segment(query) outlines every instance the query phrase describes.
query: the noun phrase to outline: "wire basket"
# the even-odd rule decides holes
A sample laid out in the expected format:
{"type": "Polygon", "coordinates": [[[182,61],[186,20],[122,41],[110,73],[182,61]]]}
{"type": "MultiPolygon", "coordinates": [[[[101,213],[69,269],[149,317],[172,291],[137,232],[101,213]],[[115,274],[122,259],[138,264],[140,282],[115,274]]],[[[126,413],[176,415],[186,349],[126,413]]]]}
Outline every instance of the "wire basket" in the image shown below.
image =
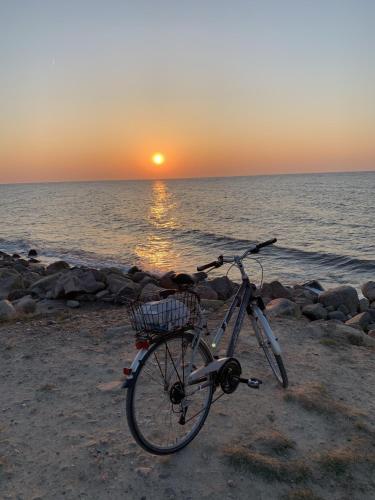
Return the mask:
{"type": "Polygon", "coordinates": [[[126,306],[131,325],[138,334],[146,334],[146,336],[153,336],[149,334],[161,334],[172,333],[181,329],[194,328],[197,324],[200,316],[199,299],[196,294],[186,291],[182,292],[177,292],[163,300],[151,302],[133,301],[126,306]]]}

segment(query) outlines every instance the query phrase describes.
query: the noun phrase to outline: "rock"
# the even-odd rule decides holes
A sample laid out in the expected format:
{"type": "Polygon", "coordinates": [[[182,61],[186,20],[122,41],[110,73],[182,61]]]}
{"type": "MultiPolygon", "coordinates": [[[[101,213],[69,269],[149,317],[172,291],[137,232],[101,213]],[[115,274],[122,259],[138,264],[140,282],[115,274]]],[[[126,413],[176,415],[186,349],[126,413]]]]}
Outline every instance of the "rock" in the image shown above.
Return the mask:
{"type": "Polygon", "coordinates": [[[219,309],[224,305],[224,301],[220,300],[215,300],[201,299],[201,307],[205,310],[211,311],[215,311],[219,309]]]}
{"type": "Polygon", "coordinates": [[[161,300],[160,299],[160,292],[164,290],[165,289],[151,283],[147,283],[142,289],[139,296],[140,300],[144,302],[161,300]]]}
{"type": "Polygon", "coordinates": [[[25,314],[31,314],[35,312],[36,308],[36,301],[32,299],[30,295],[29,295],[22,298],[15,303],[15,308],[18,313],[25,314]]]}
{"type": "Polygon", "coordinates": [[[192,274],[192,276],[193,280],[197,283],[200,283],[205,280],[208,276],[206,272],[200,271],[202,272],[197,272],[192,274]]]}
{"type": "Polygon", "coordinates": [[[363,330],[366,331],[368,330],[368,326],[371,324],[372,320],[371,316],[368,312],[364,312],[356,315],[345,323],[346,325],[355,327],[358,326],[363,330]]]}
{"type": "Polygon", "coordinates": [[[12,304],[7,300],[0,300],[0,322],[10,320],[16,317],[17,314],[16,310],[12,304]]]}
{"type": "Polygon", "coordinates": [[[20,299],[25,296],[28,296],[30,292],[25,289],[14,289],[16,290],[12,290],[8,295],[8,300],[12,302],[20,299]]]}
{"type": "Polygon", "coordinates": [[[7,299],[9,294],[12,290],[19,289],[24,289],[24,284],[23,279],[20,273],[14,269],[8,268],[0,268],[0,299],[7,299]]]}
{"type": "Polygon", "coordinates": [[[332,306],[336,309],[341,305],[345,305],[349,310],[350,314],[356,314],[359,306],[359,300],[358,295],[356,289],[350,286],[344,285],[334,288],[330,289],[321,293],[318,300],[322,304],[326,307],[328,306],[332,306]]]}
{"type": "Polygon", "coordinates": [[[43,265],[39,263],[30,263],[28,267],[31,272],[37,273],[40,275],[45,275],[45,269],[43,265]]]}
{"type": "Polygon", "coordinates": [[[369,302],[375,301],[375,281],[368,281],[361,286],[361,290],[365,298],[366,298],[370,301],[369,302]]]}
{"type": "Polygon", "coordinates": [[[152,472],[152,468],[150,467],[137,467],[136,469],[135,467],[135,472],[140,476],[143,478],[145,478],[149,477],[152,472]]]}
{"type": "Polygon", "coordinates": [[[84,268],[75,268],[61,274],[54,288],[53,294],[53,298],[66,297],[71,298],[80,293],[92,293],[94,294],[105,288],[105,283],[96,280],[96,276],[93,270],[84,268]]]}
{"type": "Polygon", "coordinates": [[[67,300],[66,304],[67,306],[68,307],[73,309],[75,308],[79,308],[80,306],[80,302],[76,300],[67,300]]]}
{"type": "Polygon", "coordinates": [[[328,319],[342,321],[340,322],[345,322],[346,320],[347,319],[345,314],[340,311],[333,311],[328,313],[328,319]]]}
{"type": "Polygon", "coordinates": [[[343,314],[347,316],[347,315],[351,313],[350,312],[349,308],[343,304],[341,304],[337,307],[337,311],[339,311],[343,313],[343,314]]]}
{"type": "Polygon", "coordinates": [[[109,291],[105,289],[106,290],[102,290],[96,293],[96,295],[95,295],[97,300],[99,300],[107,296],[108,294],[109,296],[109,291]]]}
{"type": "Polygon", "coordinates": [[[314,336],[318,338],[329,338],[337,341],[338,345],[342,342],[345,342],[353,345],[362,346],[360,345],[369,346],[375,346],[375,340],[367,336],[364,332],[335,320],[331,320],[327,321],[311,322],[307,328],[313,331],[314,336]]]}
{"type": "Polygon", "coordinates": [[[218,299],[218,295],[216,291],[206,284],[198,284],[194,289],[194,291],[198,294],[201,299],[213,300],[217,300],[218,299]]]}
{"type": "Polygon", "coordinates": [[[36,259],[32,257],[30,258],[29,258],[28,262],[32,264],[40,264],[40,260],[36,259]]]}
{"type": "Polygon", "coordinates": [[[294,317],[299,316],[300,310],[299,306],[295,303],[288,299],[284,298],[279,298],[277,299],[273,299],[266,307],[266,312],[269,317],[290,316],[294,317]]]}
{"type": "Polygon", "coordinates": [[[62,272],[67,270],[71,268],[70,267],[68,263],[64,261],[56,261],[47,266],[46,270],[46,274],[48,275],[57,273],[58,272],[62,272]]]}
{"type": "Polygon", "coordinates": [[[375,339],[375,328],[368,331],[368,336],[375,339]]]}
{"type": "Polygon", "coordinates": [[[295,288],[292,293],[293,297],[293,301],[302,307],[306,305],[315,303],[317,300],[317,296],[312,292],[308,290],[301,288],[295,288]]]}
{"type": "Polygon", "coordinates": [[[36,250],[34,249],[30,249],[28,253],[28,257],[36,257],[38,254],[36,250]]]}
{"type": "Polygon", "coordinates": [[[375,301],[374,301],[370,303],[370,309],[375,309],[375,301]]]}
{"type": "Polygon", "coordinates": [[[274,281],[270,283],[264,283],[261,288],[260,291],[260,295],[263,296],[269,297],[272,299],[280,298],[284,298],[291,299],[292,297],[292,292],[287,289],[278,281],[274,281]]]}
{"type": "Polygon", "coordinates": [[[14,259],[20,259],[21,257],[19,254],[15,253],[12,255],[13,260],[14,259]]]}
{"type": "Polygon", "coordinates": [[[219,277],[207,282],[208,286],[209,286],[216,292],[219,299],[222,300],[226,300],[234,294],[238,287],[238,285],[231,281],[227,276],[222,276],[224,277],[219,277]]]}
{"type": "Polygon", "coordinates": [[[166,289],[174,289],[176,288],[176,284],[172,281],[171,277],[173,277],[175,276],[175,272],[174,271],[170,271],[166,273],[159,278],[159,286],[166,289]]]}
{"type": "Polygon", "coordinates": [[[303,315],[313,321],[315,320],[326,319],[328,314],[326,309],[319,303],[315,303],[317,304],[312,304],[304,306],[302,310],[303,315]]]}
{"type": "Polygon", "coordinates": [[[321,285],[319,281],[315,280],[311,280],[307,282],[306,282],[299,286],[305,287],[309,287],[320,292],[323,292],[324,290],[323,286],[321,285]]]}
{"type": "Polygon", "coordinates": [[[53,292],[57,283],[60,279],[61,273],[55,273],[57,274],[50,275],[39,279],[32,284],[29,289],[37,295],[42,298],[46,297],[46,296],[49,291],[52,299],[53,292]]]}
{"type": "Polygon", "coordinates": [[[327,312],[328,313],[335,311],[335,307],[333,306],[328,306],[325,308],[327,312]]]}
{"type": "Polygon", "coordinates": [[[137,285],[130,278],[125,276],[126,275],[115,273],[110,273],[112,274],[107,274],[106,278],[108,286],[110,293],[114,293],[115,294],[119,292],[125,285],[127,285],[131,286],[131,284],[137,285]]]}
{"type": "Polygon", "coordinates": [[[136,266],[134,266],[130,268],[127,272],[128,274],[132,275],[138,272],[142,272],[143,271],[136,266]]]}
{"type": "Polygon", "coordinates": [[[131,279],[135,282],[137,283],[141,282],[144,278],[149,277],[151,277],[145,272],[141,271],[137,271],[133,273],[128,273],[131,275],[131,279]]]}
{"type": "Polygon", "coordinates": [[[29,266],[29,265],[28,261],[24,261],[23,259],[19,259],[15,264],[13,267],[13,269],[22,274],[26,271],[29,266]]]}
{"type": "Polygon", "coordinates": [[[359,312],[365,312],[369,309],[370,303],[368,299],[366,298],[361,298],[359,301],[359,312]]]}

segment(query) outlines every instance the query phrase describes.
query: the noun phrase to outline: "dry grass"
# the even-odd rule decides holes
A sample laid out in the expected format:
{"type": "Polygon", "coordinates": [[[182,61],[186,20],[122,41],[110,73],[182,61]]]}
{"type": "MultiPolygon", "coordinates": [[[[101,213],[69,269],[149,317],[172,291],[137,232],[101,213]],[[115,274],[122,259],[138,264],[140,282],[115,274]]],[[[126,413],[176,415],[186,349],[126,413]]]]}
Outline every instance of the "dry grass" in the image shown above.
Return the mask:
{"type": "Polygon", "coordinates": [[[330,338],[326,337],[328,338],[323,338],[318,342],[322,345],[327,346],[337,346],[339,343],[334,339],[330,338]]]}
{"type": "Polygon", "coordinates": [[[259,446],[266,451],[278,455],[283,455],[290,450],[295,448],[295,442],[290,439],[284,434],[277,430],[270,430],[258,432],[253,439],[254,444],[259,446]]]}
{"type": "Polygon", "coordinates": [[[347,418],[352,419],[366,415],[367,414],[358,409],[334,400],[329,395],[323,384],[315,383],[310,383],[293,389],[289,389],[284,397],[286,401],[295,402],[301,405],[305,409],[309,411],[314,411],[320,414],[331,415],[339,414],[347,418]]]}
{"type": "Polygon", "coordinates": [[[283,498],[283,500],[322,500],[321,497],[320,497],[313,493],[313,491],[307,488],[302,488],[304,489],[294,489],[287,493],[283,498]]]}
{"type": "Polygon", "coordinates": [[[233,467],[258,475],[269,481],[275,480],[279,481],[288,482],[292,481],[297,482],[306,480],[310,475],[310,470],[304,461],[296,460],[292,460],[284,461],[278,458],[271,457],[245,448],[240,446],[227,447],[224,451],[224,456],[233,467]]]}
{"type": "Polygon", "coordinates": [[[328,474],[334,474],[335,476],[339,476],[345,474],[351,466],[358,464],[362,466],[366,464],[371,466],[373,468],[375,465],[375,454],[371,454],[356,448],[343,447],[327,451],[320,454],[316,457],[317,464],[328,474]]]}

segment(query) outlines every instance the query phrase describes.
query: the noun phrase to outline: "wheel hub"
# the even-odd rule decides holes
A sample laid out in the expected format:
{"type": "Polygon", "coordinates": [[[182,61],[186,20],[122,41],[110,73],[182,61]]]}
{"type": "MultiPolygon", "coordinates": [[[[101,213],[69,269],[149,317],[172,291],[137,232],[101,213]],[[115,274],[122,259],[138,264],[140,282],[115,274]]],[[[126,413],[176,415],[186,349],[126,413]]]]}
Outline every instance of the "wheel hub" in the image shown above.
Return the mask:
{"type": "Polygon", "coordinates": [[[171,387],[170,394],[170,399],[173,405],[174,404],[180,404],[181,402],[185,397],[185,393],[184,388],[181,382],[177,382],[171,387]]]}

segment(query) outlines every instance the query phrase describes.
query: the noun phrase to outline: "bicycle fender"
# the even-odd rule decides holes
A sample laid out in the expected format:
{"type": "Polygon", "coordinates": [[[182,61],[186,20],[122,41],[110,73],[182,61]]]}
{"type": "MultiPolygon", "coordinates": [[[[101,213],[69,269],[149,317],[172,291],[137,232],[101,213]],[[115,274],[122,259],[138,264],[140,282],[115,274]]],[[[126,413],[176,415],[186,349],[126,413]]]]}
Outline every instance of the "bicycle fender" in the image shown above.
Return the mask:
{"type": "Polygon", "coordinates": [[[268,321],[263,313],[258,307],[254,307],[254,309],[255,317],[259,320],[270,343],[271,343],[272,349],[275,355],[281,355],[281,349],[280,345],[274,335],[268,322],[268,321]]]}
{"type": "Polygon", "coordinates": [[[140,349],[137,353],[131,365],[131,374],[127,377],[122,386],[122,388],[128,388],[133,384],[134,380],[134,376],[137,375],[138,371],[142,365],[144,361],[143,361],[145,356],[148,351],[148,349],[140,349]]]}

